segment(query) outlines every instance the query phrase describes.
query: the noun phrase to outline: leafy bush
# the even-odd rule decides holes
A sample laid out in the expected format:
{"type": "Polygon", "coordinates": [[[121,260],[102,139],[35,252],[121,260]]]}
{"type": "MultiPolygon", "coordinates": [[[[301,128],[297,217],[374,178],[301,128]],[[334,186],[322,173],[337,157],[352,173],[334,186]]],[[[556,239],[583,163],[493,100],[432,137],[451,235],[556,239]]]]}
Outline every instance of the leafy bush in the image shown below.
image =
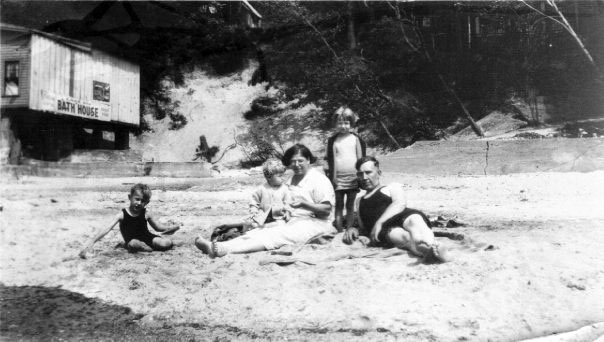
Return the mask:
{"type": "Polygon", "coordinates": [[[178,130],[184,127],[187,123],[187,119],[182,113],[178,112],[174,112],[169,114],[169,117],[171,120],[169,127],[170,130],[178,130]]]}

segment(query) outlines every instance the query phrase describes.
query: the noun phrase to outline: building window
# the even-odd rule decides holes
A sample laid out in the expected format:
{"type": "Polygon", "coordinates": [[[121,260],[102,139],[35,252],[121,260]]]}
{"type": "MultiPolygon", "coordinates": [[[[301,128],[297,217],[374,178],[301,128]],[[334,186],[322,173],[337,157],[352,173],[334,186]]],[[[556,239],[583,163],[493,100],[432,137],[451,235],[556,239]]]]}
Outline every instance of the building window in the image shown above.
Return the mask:
{"type": "Polygon", "coordinates": [[[423,17],[421,23],[422,23],[422,27],[431,27],[432,25],[432,21],[430,17],[423,17]]]}
{"type": "Polygon", "coordinates": [[[3,96],[19,96],[19,61],[7,61],[5,64],[4,75],[3,96]]]}

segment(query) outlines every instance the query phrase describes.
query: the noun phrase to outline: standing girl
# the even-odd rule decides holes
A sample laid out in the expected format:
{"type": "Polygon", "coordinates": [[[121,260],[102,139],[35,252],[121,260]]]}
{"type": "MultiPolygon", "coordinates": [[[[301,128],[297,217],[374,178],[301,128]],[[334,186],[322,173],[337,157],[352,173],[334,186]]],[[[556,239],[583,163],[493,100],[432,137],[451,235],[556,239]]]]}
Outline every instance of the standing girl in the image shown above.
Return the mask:
{"type": "Polygon", "coordinates": [[[334,114],[334,121],[336,132],[333,136],[328,139],[327,148],[327,158],[329,166],[329,177],[333,184],[335,191],[335,227],[339,232],[353,225],[354,217],[354,204],[356,195],[359,191],[359,187],[356,175],[355,164],[357,160],[365,155],[366,146],[364,141],[356,134],[352,131],[358,119],[357,115],[348,107],[340,107],[334,114]],[[343,226],[343,216],[344,202],[346,209],[346,226],[343,226]]]}

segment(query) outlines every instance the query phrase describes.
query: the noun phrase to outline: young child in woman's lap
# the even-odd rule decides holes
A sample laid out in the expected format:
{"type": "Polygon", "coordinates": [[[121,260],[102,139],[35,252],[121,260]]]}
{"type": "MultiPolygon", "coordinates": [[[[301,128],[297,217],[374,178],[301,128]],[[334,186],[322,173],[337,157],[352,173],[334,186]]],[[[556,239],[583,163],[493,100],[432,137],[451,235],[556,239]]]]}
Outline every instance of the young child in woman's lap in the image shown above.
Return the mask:
{"type": "MultiPolygon", "coordinates": [[[[288,188],[284,183],[284,175],[286,168],[280,160],[276,159],[269,159],[263,165],[263,172],[266,182],[253,193],[249,208],[250,213],[245,223],[241,224],[227,225],[222,225],[217,227],[212,235],[212,241],[225,241],[241,235],[246,232],[248,227],[261,229],[262,228],[273,226],[289,221],[292,209],[288,206],[291,201],[288,188]],[[217,234],[216,229],[223,230],[217,234]],[[231,236],[226,237],[222,234],[227,234],[231,236]]],[[[202,251],[207,252],[211,248],[212,242],[199,237],[195,241],[195,245],[202,251]]]]}
{"type": "Polygon", "coordinates": [[[257,227],[261,227],[272,222],[279,221],[288,221],[291,214],[291,208],[289,208],[290,198],[288,189],[284,182],[284,175],[286,168],[279,159],[269,159],[263,165],[263,172],[266,182],[255,191],[252,196],[252,200],[250,203],[250,216],[253,226],[257,227]]]}

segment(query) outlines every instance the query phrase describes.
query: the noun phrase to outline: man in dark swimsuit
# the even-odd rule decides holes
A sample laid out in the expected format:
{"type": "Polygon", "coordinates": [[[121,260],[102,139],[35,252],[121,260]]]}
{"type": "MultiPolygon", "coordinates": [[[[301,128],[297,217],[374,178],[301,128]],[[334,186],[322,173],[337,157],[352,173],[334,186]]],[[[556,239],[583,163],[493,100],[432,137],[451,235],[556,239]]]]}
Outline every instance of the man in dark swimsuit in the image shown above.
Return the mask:
{"type": "Polygon", "coordinates": [[[444,248],[438,244],[431,229],[429,221],[425,214],[418,210],[406,207],[406,200],[402,185],[395,183],[383,186],[380,181],[381,173],[378,162],[374,157],[366,156],[358,160],[356,164],[357,174],[361,187],[366,193],[359,199],[357,212],[359,224],[359,228],[354,227],[348,228],[343,237],[343,241],[349,244],[358,239],[359,235],[369,237],[373,243],[383,246],[392,246],[407,250],[416,255],[439,261],[446,261],[444,248]]]}

